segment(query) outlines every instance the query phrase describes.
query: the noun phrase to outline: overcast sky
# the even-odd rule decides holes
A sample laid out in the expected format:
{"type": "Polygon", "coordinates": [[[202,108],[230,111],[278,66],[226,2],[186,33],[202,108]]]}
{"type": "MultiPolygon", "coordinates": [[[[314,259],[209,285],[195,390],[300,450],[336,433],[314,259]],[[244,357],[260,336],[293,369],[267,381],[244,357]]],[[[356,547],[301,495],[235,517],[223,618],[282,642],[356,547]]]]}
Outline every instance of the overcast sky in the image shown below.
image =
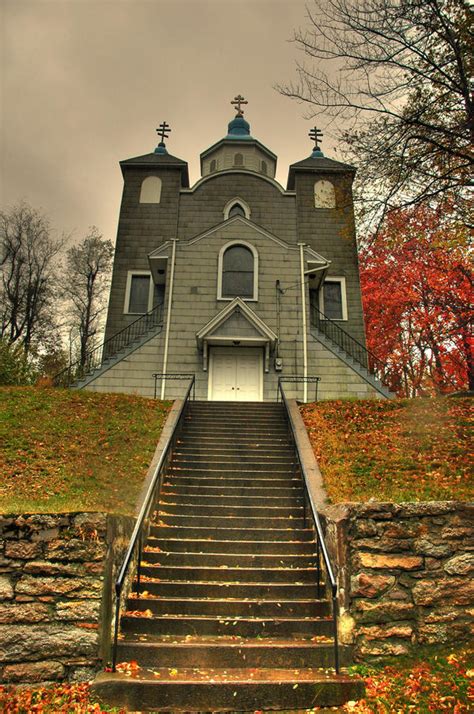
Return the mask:
{"type": "MultiPolygon", "coordinates": [[[[295,29],[306,25],[305,0],[0,0],[3,15],[1,26],[1,208],[24,199],[47,214],[58,232],[72,233],[74,241],[83,237],[89,225],[97,225],[106,238],[115,239],[122,184],[118,161],[153,151],[157,143],[155,128],[165,119],[173,129],[167,144],[168,152],[189,162],[191,184],[199,178],[199,153],[226,134],[227,123],[235,116],[229,101],[240,92],[249,102],[244,115],[250,123],[253,135],[279,156],[277,179],[286,186],[288,164],[309,156],[312,146],[306,134],[314,123],[304,119],[304,107],[278,94],[273,85],[295,77],[295,61],[300,53],[290,40],[295,29]]],[[[323,142],[326,153],[332,153],[329,145],[323,142]]]]}

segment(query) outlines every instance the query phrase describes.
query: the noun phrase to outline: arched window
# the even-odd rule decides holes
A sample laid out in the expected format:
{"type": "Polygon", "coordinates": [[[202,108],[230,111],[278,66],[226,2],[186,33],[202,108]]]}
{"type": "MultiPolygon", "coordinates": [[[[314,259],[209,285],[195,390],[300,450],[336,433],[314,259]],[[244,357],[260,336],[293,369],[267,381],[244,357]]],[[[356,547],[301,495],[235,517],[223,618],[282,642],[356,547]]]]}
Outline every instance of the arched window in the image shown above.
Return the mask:
{"type": "Polygon", "coordinates": [[[238,203],[235,203],[230,209],[228,215],[229,219],[230,218],[237,215],[245,217],[246,215],[245,211],[242,206],[238,203]]]}
{"type": "Polygon", "coordinates": [[[324,208],[331,209],[336,207],[336,198],[334,185],[329,180],[320,180],[315,182],[314,187],[314,204],[316,208],[324,208]]]}
{"type": "Polygon", "coordinates": [[[261,164],[261,172],[266,175],[268,170],[266,161],[262,161],[261,164]]]}
{"type": "Polygon", "coordinates": [[[141,185],[140,197],[139,202],[142,203],[147,203],[156,204],[160,203],[161,195],[162,182],[160,178],[155,176],[149,176],[144,179],[141,185]]]}
{"type": "Polygon", "coordinates": [[[244,162],[243,158],[243,154],[239,153],[236,153],[234,156],[234,165],[237,166],[243,166],[244,162]]]}
{"type": "Polygon", "coordinates": [[[210,169],[209,169],[211,173],[216,171],[217,167],[217,163],[215,159],[212,159],[210,163],[210,169]]]}
{"type": "Polygon", "coordinates": [[[240,297],[246,299],[257,299],[257,262],[258,258],[257,253],[251,246],[239,243],[233,243],[228,246],[223,248],[219,257],[219,275],[218,298],[223,299],[231,299],[236,297],[240,297]]]}

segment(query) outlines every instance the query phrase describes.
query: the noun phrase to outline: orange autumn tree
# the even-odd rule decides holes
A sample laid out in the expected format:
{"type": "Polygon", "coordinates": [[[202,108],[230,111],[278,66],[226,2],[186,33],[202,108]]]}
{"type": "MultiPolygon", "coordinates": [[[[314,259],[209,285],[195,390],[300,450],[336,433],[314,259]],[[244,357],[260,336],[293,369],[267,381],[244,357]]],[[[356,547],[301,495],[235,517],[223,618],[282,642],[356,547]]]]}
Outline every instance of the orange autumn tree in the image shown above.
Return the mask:
{"type": "Polygon", "coordinates": [[[361,281],[368,349],[389,366],[385,380],[388,386],[401,397],[437,393],[447,393],[474,387],[474,371],[472,330],[473,278],[467,228],[449,223],[449,206],[441,206],[435,209],[424,206],[392,212],[385,222],[385,227],[360,252],[361,281]]]}

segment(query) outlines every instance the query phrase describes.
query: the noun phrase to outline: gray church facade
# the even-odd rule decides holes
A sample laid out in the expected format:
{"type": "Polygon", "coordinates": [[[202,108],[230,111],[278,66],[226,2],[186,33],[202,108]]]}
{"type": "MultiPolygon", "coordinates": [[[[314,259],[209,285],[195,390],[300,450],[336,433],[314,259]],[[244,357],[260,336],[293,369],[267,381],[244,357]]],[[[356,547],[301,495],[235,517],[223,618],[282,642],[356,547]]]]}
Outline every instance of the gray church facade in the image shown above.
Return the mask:
{"type": "MultiPolygon", "coordinates": [[[[365,338],[358,269],[352,197],[353,167],[325,157],[316,143],[311,156],[290,166],[286,189],[275,180],[277,157],[253,136],[241,109],[242,98],[237,98],[237,116],[229,123],[227,135],[201,154],[201,178],[190,187],[186,162],[169,154],[165,145],[166,125],[162,130],[162,139],[154,152],[121,162],[124,183],[107,320],[103,364],[82,380],[81,386],[90,390],[144,394],[172,399],[182,394],[184,384],[173,376],[155,379],[153,375],[195,374],[197,399],[233,401],[275,401],[279,378],[319,377],[319,398],[390,396],[381,383],[370,373],[364,352],[365,338]],[[137,336],[119,351],[113,348],[115,334],[128,334],[132,324],[137,336]]],[[[314,385],[302,382],[288,382],[287,393],[302,400],[314,399],[314,385]]]]}

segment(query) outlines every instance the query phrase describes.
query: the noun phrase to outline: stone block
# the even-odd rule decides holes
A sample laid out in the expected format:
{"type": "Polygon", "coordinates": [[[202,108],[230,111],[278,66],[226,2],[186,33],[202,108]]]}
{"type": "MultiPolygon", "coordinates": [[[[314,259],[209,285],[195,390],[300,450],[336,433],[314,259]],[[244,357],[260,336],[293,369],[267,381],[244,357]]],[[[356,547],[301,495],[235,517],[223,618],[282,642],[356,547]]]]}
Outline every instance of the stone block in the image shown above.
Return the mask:
{"type": "Polygon", "coordinates": [[[412,620],[415,616],[415,609],[413,604],[409,602],[395,601],[385,601],[369,602],[362,600],[356,602],[354,615],[359,623],[386,623],[394,621],[412,620]]]}
{"type": "Polygon", "coordinates": [[[451,575],[467,575],[473,571],[474,571],[474,553],[467,553],[465,554],[461,554],[454,557],[447,561],[444,565],[444,570],[451,575]]]}
{"type": "Polygon", "coordinates": [[[31,561],[24,563],[23,572],[33,575],[51,576],[56,575],[80,575],[86,570],[85,565],[78,563],[60,563],[41,560],[42,561],[31,561]]]}
{"type": "Polygon", "coordinates": [[[104,542],[90,541],[84,541],[77,539],[63,540],[65,539],[56,539],[47,544],[45,554],[47,558],[68,561],[89,561],[100,560],[104,558],[106,554],[106,546],[104,542]]]}
{"type": "Polygon", "coordinates": [[[46,659],[85,656],[95,659],[98,651],[98,633],[94,630],[84,629],[69,625],[0,625],[0,662],[34,661],[42,657],[46,659]]]}
{"type": "Polygon", "coordinates": [[[385,641],[382,642],[375,640],[373,641],[363,641],[357,643],[357,652],[359,656],[368,657],[366,656],[379,657],[398,656],[408,654],[410,648],[408,644],[396,643],[385,641]]]}
{"type": "Polygon", "coordinates": [[[84,620],[90,620],[94,621],[98,620],[100,608],[100,600],[68,600],[66,601],[61,601],[56,604],[56,617],[61,620],[69,621],[84,620]]]}
{"type": "Polygon", "coordinates": [[[428,606],[447,603],[457,605],[471,605],[474,601],[474,581],[470,579],[463,579],[452,577],[443,580],[422,580],[416,583],[413,589],[413,600],[417,605],[428,606]]]}
{"type": "Polygon", "coordinates": [[[15,623],[33,623],[50,620],[50,615],[49,609],[46,604],[35,602],[18,603],[14,602],[4,604],[0,604],[0,624],[15,623]]]}
{"type": "Polygon", "coordinates": [[[24,559],[25,560],[32,559],[41,554],[41,545],[37,542],[30,542],[26,540],[20,540],[18,541],[7,541],[5,545],[5,555],[10,558],[24,559]]]}
{"type": "Polygon", "coordinates": [[[391,638],[393,637],[402,639],[411,638],[413,633],[413,629],[410,625],[400,624],[395,624],[396,625],[363,626],[358,628],[358,634],[364,635],[369,640],[375,640],[391,638]]]}
{"type": "Polygon", "coordinates": [[[4,575],[0,575],[0,600],[9,600],[13,598],[14,594],[12,583],[9,577],[4,575]]]}
{"type": "Polygon", "coordinates": [[[362,572],[351,577],[351,597],[362,597],[373,598],[378,596],[394,585],[395,581],[395,577],[391,575],[378,575],[371,573],[366,573],[362,572]]]}
{"type": "Polygon", "coordinates": [[[422,538],[414,542],[414,552],[421,555],[429,556],[432,558],[440,558],[449,557],[453,551],[451,545],[444,543],[434,543],[426,538],[422,538]]]}
{"type": "Polygon", "coordinates": [[[417,570],[423,567],[423,558],[418,556],[408,555],[402,553],[396,554],[386,554],[382,555],[364,552],[359,552],[358,557],[361,567],[373,569],[397,569],[407,571],[417,570]]]}
{"type": "Polygon", "coordinates": [[[43,661],[39,662],[30,662],[26,664],[14,664],[6,665],[3,670],[3,681],[7,683],[29,683],[49,681],[55,681],[61,679],[64,674],[64,666],[60,662],[54,661],[43,661]]]}
{"type": "Polygon", "coordinates": [[[102,583],[94,579],[63,577],[36,577],[25,575],[16,583],[16,592],[28,595],[65,595],[72,593],[76,596],[96,597],[100,597],[102,587],[102,583]]]}

